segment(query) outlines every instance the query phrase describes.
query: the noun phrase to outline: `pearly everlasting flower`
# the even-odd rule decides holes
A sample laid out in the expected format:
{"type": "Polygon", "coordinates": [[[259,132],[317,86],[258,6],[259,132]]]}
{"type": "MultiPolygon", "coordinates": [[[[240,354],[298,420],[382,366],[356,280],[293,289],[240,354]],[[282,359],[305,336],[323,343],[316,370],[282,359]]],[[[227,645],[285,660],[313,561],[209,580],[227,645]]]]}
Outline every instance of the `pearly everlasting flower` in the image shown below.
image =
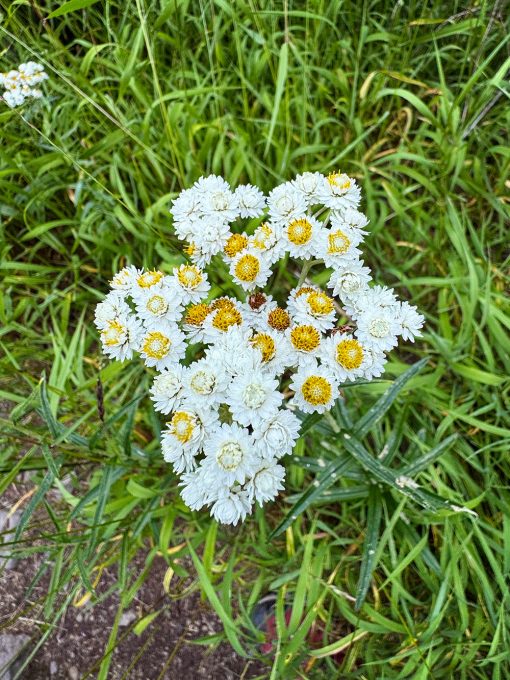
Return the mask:
{"type": "Polygon", "coordinates": [[[275,499],[279,492],[283,488],[283,482],[285,478],[285,468],[273,459],[272,461],[264,460],[261,466],[247,484],[247,492],[261,505],[264,503],[275,499]]]}
{"type": "Polygon", "coordinates": [[[167,414],[180,407],[184,398],[183,379],[184,367],[179,363],[174,366],[164,370],[155,377],[150,391],[155,410],[165,414],[167,414]]]}
{"type": "Polygon", "coordinates": [[[280,458],[291,453],[295,443],[299,436],[300,426],[300,421],[292,412],[286,409],[280,409],[274,416],[259,423],[254,429],[253,434],[254,438],[258,441],[261,454],[265,459],[280,458]]]}
{"type": "Polygon", "coordinates": [[[182,408],[174,412],[162,434],[162,450],[165,461],[172,463],[174,469],[177,473],[192,471],[196,466],[195,457],[203,443],[208,431],[217,426],[218,418],[215,411],[203,409],[197,410],[190,407],[182,408]]]}
{"type": "Polygon", "coordinates": [[[356,336],[362,344],[377,350],[388,351],[397,345],[397,336],[401,328],[397,317],[396,317],[394,308],[376,307],[359,312],[357,319],[357,328],[355,332],[356,336]]]}
{"type": "Polygon", "coordinates": [[[203,321],[203,334],[206,342],[217,342],[223,335],[231,330],[236,329],[242,330],[245,337],[249,332],[246,326],[240,303],[232,298],[225,297],[216,300],[212,307],[210,312],[203,321]]]}
{"type": "Polygon", "coordinates": [[[131,315],[119,315],[112,319],[104,322],[100,337],[102,345],[103,352],[111,358],[121,361],[132,358],[134,352],[137,348],[143,332],[142,326],[139,320],[135,317],[131,315]]]}
{"type": "Polygon", "coordinates": [[[334,335],[325,339],[322,345],[320,356],[322,364],[328,366],[335,375],[340,383],[353,380],[364,375],[363,365],[365,356],[365,351],[361,343],[355,338],[350,335],[342,333],[335,333],[334,335]]]}
{"type": "Polygon", "coordinates": [[[234,282],[241,286],[244,290],[251,291],[258,287],[263,287],[271,274],[270,266],[263,253],[255,250],[246,249],[234,257],[230,265],[230,273],[234,282]]]}
{"type": "Polygon", "coordinates": [[[302,216],[290,220],[281,227],[280,244],[280,249],[296,258],[309,259],[318,251],[318,245],[320,242],[322,227],[319,221],[311,216],[302,216]]]}
{"type": "Polygon", "coordinates": [[[177,296],[181,298],[184,304],[192,303],[197,303],[206,298],[210,290],[210,285],[206,274],[197,265],[187,265],[183,264],[173,270],[175,287],[177,291],[177,296]]]}
{"type": "Polygon", "coordinates": [[[307,207],[307,203],[301,192],[296,189],[290,182],[286,182],[271,191],[268,197],[269,214],[271,221],[275,226],[284,224],[304,216],[307,207]]]}
{"type": "Polygon", "coordinates": [[[244,521],[247,515],[251,513],[252,509],[251,495],[249,491],[241,488],[224,488],[218,495],[218,497],[213,504],[211,510],[211,514],[219,523],[236,525],[240,521],[244,521]]]}
{"type": "Polygon", "coordinates": [[[13,70],[4,73],[0,73],[0,86],[6,90],[2,93],[2,97],[6,103],[11,108],[22,105],[27,98],[40,99],[43,95],[42,91],[34,86],[46,80],[48,76],[45,72],[43,66],[35,62],[21,63],[17,70],[13,70]]]}
{"type": "Polygon", "coordinates": [[[308,323],[303,324],[295,324],[285,332],[289,356],[289,361],[290,365],[298,367],[315,361],[319,354],[323,338],[320,330],[316,324],[308,323]]]}
{"type": "Polygon", "coordinates": [[[363,351],[364,353],[363,363],[361,367],[362,369],[362,377],[367,380],[370,380],[383,374],[385,365],[387,361],[387,358],[384,352],[376,348],[364,347],[363,351]]]}
{"type": "Polygon", "coordinates": [[[166,327],[174,325],[181,316],[183,309],[180,293],[170,277],[165,277],[164,282],[161,286],[154,286],[147,288],[137,288],[133,295],[133,299],[138,317],[143,320],[144,325],[148,328],[162,329],[166,327]]]}
{"type": "Polygon", "coordinates": [[[184,387],[183,392],[184,398],[192,404],[200,408],[209,407],[213,407],[220,403],[226,399],[226,392],[231,381],[231,377],[222,363],[214,360],[209,356],[193,362],[185,370],[183,377],[183,383],[184,387]]]}
{"type": "Polygon", "coordinates": [[[202,216],[201,199],[200,193],[193,188],[182,191],[176,199],[172,203],[171,213],[174,221],[174,226],[177,236],[182,240],[192,240],[193,235],[202,216]]]}
{"type": "Polygon", "coordinates": [[[234,193],[235,199],[239,208],[239,215],[243,218],[250,218],[262,216],[266,204],[266,200],[263,193],[255,186],[248,184],[238,186],[234,193]]]}
{"type": "Polygon", "coordinates": [[[356,247],[360,242],[360,236],[350,233],[347,229],[337,226],[333,226],[327,229],[323,229],[318,236],[314,254],[315,257],[322,259],[327,267],[331,267],[337,270],[347,261],[358,260],[361,250],[356,247]]]}
{"type": "Polygon", "coordinates": [[[213,361],[220,362],[228,373],[233,377],[256,369],[260,370],[260,355],[248,341],[250,332],[248,328],[236,327],[232,327],[220,335],[215,339],[214,343],[206,352],[206,357],[213,361]]]}
{"type": "Polygon", "coordinates": [[[405,302],[399,302],[396,311],[398,321],[401,327],[399,334],[404,340],[414,342],[415,337],[419,337],[422,335],[420,330],[424,323],[424,317],[418,313],[416,307],[404,301],[405,302]]]}
{"type": "Polygon", "coordinates": [[[294,396],[291,403],[300,410],[306,413],[312,413],[314,412],[323,413],[327,410],[331,409],[338,395],[338,384],[337,379],[333,372],[326,366],[320,366],[316,363],[299,368],[292,380],[290,387],[294,392],[294,396]]]}
{"type": "Polygon", "coordinates": [[[159,371],[174,366],[184,357],[185,351],[185,337],[181,330],[175,325],[158,329],[154,328],[148,329],[139,337],[139,345],[138,350],[147,367],[153,367],[159,371]]]}
{"type": "Polygon", "coordinates": [[[153,292],[163,286],[167,279],[162,271],[156,270],[149,270],[145,271],[143,270],[133,277],[133,280],[129,289],[129,293],[132,295],[136,295],[140,293],[148,291],[152,289],[153,292]]]}
{"type": "Polygon", "coordinates": [[[131,314],[131,310],[129,306],[126,302],[124,296],[115,290],[109,293],[101,303],[96,306],[94,323],[99,330],[106,329],[111,321],[119,317],[126,317],[131,314]]]}
{"type": "Polygon", "coordinates": [[[324,205],[337,211],[343,212],[349,208],[356,209],[360,203],[361,197],[360,189],[355,180],[344,173],[334,172],[328,175],[325,182],[321,187],[319,196],[321,201],[324,205]]]}
{"type": "Polygon", "coordinates": [[[230,231],[228,223],[214,218],[214,216],[210,215],[208,217],[200,221],[193,233],[193,242],[195,250],[191,256],[191,259],[200,266],[204,266],[215,255],[222,252],[230,236],[230,231]]]}
{"type": "Polygon", "coordinates": [[[296,177],[292,182],[292,184],[305,200],[307,206],[311,206],[320,202],[320,197],[323,192],[323,186],[326,180],[322,174],[318,172],[304,172],[296,177]]]}
{"type": "Polygon", "coordinates": [[[369,283],[372,279],[369,268],[364,266],[362,261],[358,260],[354,260],[340,264],[339,268],[334,271],[329,280],[328,284],[328,288],[333,288],[333,296],[339,296],[344,303],[349,299],[354,298],[361,292],[367,288],[369,283]]]}
{"type": "Polygon", "coordinates": [[[278,389],[279,381],[259,370],[255,372],[250,372],[235,377],[230,384],[226,401],[233,417],[240,424],[253,427],[276,414],[284,397],[278,389]]]}
{"type": "Polygon", "coordinates": [[[204,458],[202,464],[205,477],[211,485],[232,485],[236,483],[243,484],[248,477],[252,476],[257,469],[261,457],[256,453],[257,449],[255,441],[246,428],[242,428],[234,422],[230,425],[224,423],[211,431],[204,444],[204,458]]]}
{"type": "Polygon", "coordinates": [[[133,289],[136,279],[142,274],[142,270],[138,269],[132,265],[125,267],[116,274],[110,282],[110,285],[113,290],[121,292],[124,294],[128,294],[133,289]]]}
{"type": "Polygon", "coordinates": [[[333,328],[336,322],[336,313],[333,299],[321,290],[313,290],[297,296],[294,300],[293,319],[296,324],[302,325],[311,324],[320,331],[324,332],[333,328]]]}

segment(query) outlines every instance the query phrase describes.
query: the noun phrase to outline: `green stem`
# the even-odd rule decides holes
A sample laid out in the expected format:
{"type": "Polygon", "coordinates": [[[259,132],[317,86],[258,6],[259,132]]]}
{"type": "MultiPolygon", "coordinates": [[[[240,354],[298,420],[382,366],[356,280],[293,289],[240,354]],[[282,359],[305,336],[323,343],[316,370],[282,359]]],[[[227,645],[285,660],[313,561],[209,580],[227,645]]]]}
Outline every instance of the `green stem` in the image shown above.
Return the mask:
{"type": "Polygon", "coordinates": [[[300,288],[304,282],[310,270],[314,265],[318,264],[322,261],[320,260],[312,260],[310,261],[305,263],[302,270],[298,281],[297,288],[300,288]]]}

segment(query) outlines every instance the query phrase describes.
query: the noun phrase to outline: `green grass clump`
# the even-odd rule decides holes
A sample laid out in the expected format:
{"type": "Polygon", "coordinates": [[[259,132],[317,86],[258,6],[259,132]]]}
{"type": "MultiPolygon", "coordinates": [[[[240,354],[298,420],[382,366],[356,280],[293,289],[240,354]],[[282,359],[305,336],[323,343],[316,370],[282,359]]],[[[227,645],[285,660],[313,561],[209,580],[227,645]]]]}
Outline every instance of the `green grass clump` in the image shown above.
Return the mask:
{"type": "MultiPolygon", "coordinates": [[[[508,290],[509,118],[508,97],[509,41],[502,3],[414,2],[278,2],[172,1],[12,3],[2,0],[0,71],[31,59],[44,63],[50,76],[45,99],[12,111],[0,103],[0,217],[1,221],[0,368],[2,494],[23,471],[33,471],[16,537],[4,544],[2,554],[21,558],[37,551],[51,554],[36,579],[50,573],[41,645],[67,607],[96,599],[95,588],[104,567],[117,564],[120,608],[96,676],[107,679],[122,610],[129,606],[158,555],[169,563],[165,586],[171,598],[189,573],[222,619],[225,638],[242,654],[254,653],[257,638],[248,614],[261,593],[276,590],[278,637],[267,678],[507,678],[510,672],[508,597],[510,531],[508,382],[510,359],[508,290]],[[265,189],[304,170],[328,172],[339,167],[356,177],[364,189],[364,209],[372,222],[364,250],[377,282],[389,284],[427,315],[426,333],[420,342],[394,353],[383,381],[350,388],[336,410],[334,423],[312,423],[288,465],[287,496],[234,531],[218,528],[205,513],[190,514],[179,499],[174,476],[161,461],[158,438],[161,426],[147,398],[148,374],[137,364],[105,363],[91,318],[112,274],[126,262],[169,270],[181,259],[168,215],[169,200],[204,173],[222,173],[232,184],[249,180],[265,189]],[[404,473],[417,480],[420,492],[446,499],[446,505],[419,505],[401,492],[395,475],[404,473]],[[391,400],[377,401],[421,357],[427,359],[391,400]],[[143,549],[147,569],[136,577],[131,562],[143,549]],[[276,529],[295,502],[304,512],[276,529]],[[323,484],[323,467],[340,471],[334,483],[323,484]],[[106,413],[104,424],[98,417],[98,379],[106,413]],[[361,417],[363,436],[350,443],[341,434],[359,432],[361,417]],[[320,483],[312,498],[302,496],[314,479],[320,483]],[[285,600],[294,604],[288,627],[284,618],[285,600]],[[451,511],[451,504],[468,507],[473,513],[451,511]]],[[[159,626],[157,617],[136,624],[159,626]]]]}

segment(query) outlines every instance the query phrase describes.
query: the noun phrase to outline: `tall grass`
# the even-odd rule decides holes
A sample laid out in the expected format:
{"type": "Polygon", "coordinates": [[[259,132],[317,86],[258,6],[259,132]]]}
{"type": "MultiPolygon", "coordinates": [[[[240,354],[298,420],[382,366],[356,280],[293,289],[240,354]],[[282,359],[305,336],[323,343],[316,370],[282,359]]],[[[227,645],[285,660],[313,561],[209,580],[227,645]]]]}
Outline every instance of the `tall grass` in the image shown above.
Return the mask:
{"type": "MultiPolygon", "coordinates": [[[[0,397],[6,405],[1,438],[2,493],[23,471],[31,471],[32,493],[20,504],[23,513],[16,537],[3,544],[2,554],[23,557],[34,552],[50,553],[36,579],[50,573],[40,645],[67,608],[96,598],[95,589],[105,566],[117,564],[120,608],[96,674],[105,679],[118,639],[120,614],[133,600],[157,555],[169,563],[165,587],[171,596],[190,573],[221,619],[225,637],[241,655],[255,653],[257,637],[249,613],[262,592],[277,591],[278,640],[267,670],[270,678],[505,678],[509,675],[508,575],[510,568],[508,371],[509,367],[508,249],[509,121],[508,95],[509,43],[504,3],[345,1],[272,2],[168,1],[100,2],[47,19],[62,3],[13,3],[2,0],[1,71],[31,58],[44,63],[50,75],[46,99],[13,111],[0,107],[1,324],[0,397]],[[175,477],[161,461],[158,438],[162,425],[147,400],[148,375],[136,364],[121,365],[102,360],[91,315],[113,272],[127,262],[169,270],[180,259],[168,214],[169,200],[203,173],[222,173],[230,182],[251,181],[265,189],[306,169],[326,172],[339,167],[356,176],[364,189],[364,208],[371,221],[365,256],[379,282],[393,286],[428,316],[424,339],[393,358],[382,381],[350,388],[337,408],[335,424],[313,423],[288,464],[287,497],[231,532],[218,527],[203,513],[190,514],[178,497],[175,477]],[[376,419],[369,420],[360,450],[343,438],[419,357],[427,360],[376,419]],[[419,507],[388,480],[403,469],[425,489],[475,514],[419,507]],[[345,460],[359,462],[313,496],[297,519],[275,529],[322,469],[345,460]],[[136,579],[130,564],[137,552],[145,553],[147,569],[136,579]],[[103,393],[105,421],[98,419],[98,379],[103,393]],[[292,619],[285,625],[285,601],[293,603],[292,619]],[[315,647],[309,643],[311,630],[320,631],[315,647]]],[[[139,624],[158,626],[158,618],[139,624]]]]}

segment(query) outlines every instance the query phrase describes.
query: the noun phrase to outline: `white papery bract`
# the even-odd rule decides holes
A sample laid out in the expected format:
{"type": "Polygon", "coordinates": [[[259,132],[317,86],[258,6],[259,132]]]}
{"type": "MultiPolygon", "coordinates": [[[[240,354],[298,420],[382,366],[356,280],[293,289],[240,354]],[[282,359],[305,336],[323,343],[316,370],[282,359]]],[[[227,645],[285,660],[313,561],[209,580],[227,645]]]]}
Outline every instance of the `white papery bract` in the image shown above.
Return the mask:
{"type": "Polygon", "coordinates": [[[273,189],[266,198],[259,188],[248,183],[233,189],[220,175],[203,176],[173,200],[171,209],[176,237],[185,242],[182,259],[160,270],[126,266],[110,281],[111,291],[96,307],[94,322],[99,331],[104,354],[124,362],[138,352],[146,365],[156,373],[149,391],[155,410],[168,417],[161,444],[164,459],[181,478],[180,495],[191,511],[207,506],[212,517],[221,523],[236,525],[253,512],[253,507],[274,500],[283,487],[285,470],[279,460],[292,452],[300,434],[303,415],[330,411],[343,386],[381,376],[389,353],[400,339],[413,341],[420,336],[424,320],[413,305],[399,301],[393,289],[373,284],[370,270],[360,258],[368,220],[359,209],[361,194],[355,179],[340,171],[326,175],[307,171],[273,189]]]}

